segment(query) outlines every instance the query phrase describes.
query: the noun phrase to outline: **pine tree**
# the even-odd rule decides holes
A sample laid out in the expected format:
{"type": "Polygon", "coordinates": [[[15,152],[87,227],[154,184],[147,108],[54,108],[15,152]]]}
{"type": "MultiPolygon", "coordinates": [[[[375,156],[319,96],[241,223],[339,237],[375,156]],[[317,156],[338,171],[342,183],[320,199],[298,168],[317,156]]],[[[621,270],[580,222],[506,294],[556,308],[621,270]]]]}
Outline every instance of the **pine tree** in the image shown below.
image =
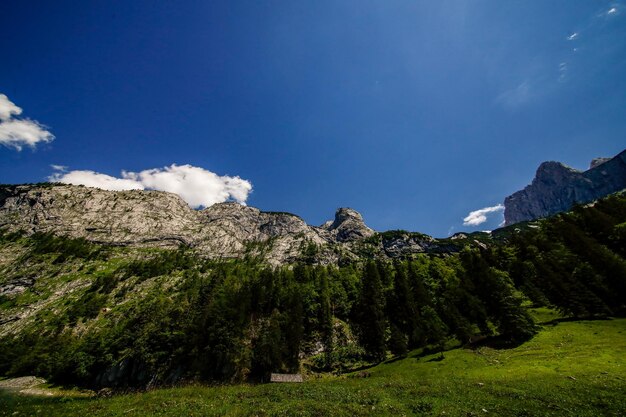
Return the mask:
{"type": "Polygon", "coordinates": [[[447,337],[448,329],[435,310],[429,306],[424,306],[421,310],[421,315],[426,335],[427,342],[436,347],[440,354],[440,357],[443,357],[443,351],[445,347],[445,342],[447,337]]]}
{"type": "Polygon", "coordinates": [[[387,309],[391,330],[389,345],[391,351],[396,354],[405,354],[408,348],[409,338],[416,332],[417,322],[417,315],[410,286],[409,286],[407,274],[405,266],[398,262],[394,266],[393,287],[387,300],[387,309]]]}
{"type": "Polygon", "coordinates": [[[282,320],[283,348],[283,356],[286,367],[293,372],[297,371],[299,367],[299,354],[302,341],[304,334],[303,317],[304,313],[302,297],[298,285],[290,284],[286,291],[286,299],[284,305],[284,312],[281,316],[282,320]]]}
{"type": "Polygon", "coordinates": [[[378,269],[375,262],[371,261],[366,264],[363,276],[362,285],[359,302],[357,308],[357,319],[359,330],[360,342],[369,357],[375,360],[383,360],[386,354],[385,343],[386,320],[385,322],[383,291],[382,285],[378,269]]]}
{"type": "Polygon", "coordinates": [[[422,258],[423,263],[418,263],[411,261],[407,261],[408,273],[408,281],[413,300],[415,313],[415,325],[413,331],[409,336],[409,348],[414,348],[422,346],[426,343],[426,332],[421,319],[421,308],[432,304],[432,298],[426,286],[426,281],[428,265],[428,258],[422,258]]]}
{"type": "Polygon", "coordinates": [[[536,332],[536,327],[532,318],[526,309],[522,307],[520,298],[515,294],[515,290],[507,273],[493,268],[489,268],[486,275],[486,280],[491,289],[490,294],[491,307],[494,315],[493,319],[498,325],[498,330],[502,336],[506,337],[513,342],[521,342],[530,339],[536,332]]]}
{"type": "Polygon", "coordinates": [[[281,356],[281,344],[280,313],[275,308],[269,318],[262,320],[258,338],[255,340],[252,353],[252,374],[262,380],[266,380],[271,372],[280,370],[282,365],[281,356]]]}
{"type": "Polygon", "coordinates": [[[477,295],[481,298],[490,319],[497,324],[500,335],[513,342],[519,342],[527,340],[537,332],[533,319],[522,305],[522,300],[516,292],[514,285],[507,272],[489,266],[478,250],[467,249],[461,252],[461,259],[466,272],[475,283],[477,295]]]}
{"type": "Polygon", "coordinates": [[[333,348],[333,320],[331,308],[330,294],[328,280],[328,275],[325,269],[321,269],[319,277],[320,287],[319,295],[320,313],[319,324],[321,337],[327,362],[327,365],[330,365],[330,359],[333,348]]]}

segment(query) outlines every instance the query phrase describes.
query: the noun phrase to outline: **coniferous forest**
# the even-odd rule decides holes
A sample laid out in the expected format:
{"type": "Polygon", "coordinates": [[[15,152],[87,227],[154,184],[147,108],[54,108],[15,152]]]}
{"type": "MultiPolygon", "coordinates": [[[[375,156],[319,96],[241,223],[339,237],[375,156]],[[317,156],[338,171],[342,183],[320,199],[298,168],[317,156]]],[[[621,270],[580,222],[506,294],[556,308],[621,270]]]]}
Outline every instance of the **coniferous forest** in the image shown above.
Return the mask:
{"type": "MultiPolygon", "coordinates": [[[[393,357],[402,357],[417,347],[445,356],[446,347],[485,342],[512,347],[531,339],[538,329],[528,312],[528,307],[549,306],[572,318],[600,318],[624,314],[626,287],[626,195],[614,195],[587,206],[537,222],[512,226],[494,232],[490,242],[483,247],[468,245],[457,252],[418,255],[405,259],[364,259],[345,265],[315,265],[304,263],[272,268],[253,260],[223,261],[205,260],[187,248],[154,251],[148,256],[118,261],[112,248],[40,233],[29,237],[4,233],[1,245],[21,245],[25,248],[19,263],[48,269],[52,278],[64,265],[78,265],[75,274],[89,277],[89,285],[74,298],[39,315],[15,336],[0,339],[0,374],[8,376],[39,375],[58,383],[90,387],[167,385],[181,381],[266,381],[270,372],[324,371],[340,373],[393,357]],[[160,278],[163,285],[145,285],[160,278]]],[[[0,300],[2,307],[8,308],[17,301],[4,295],[0,300]]]]}

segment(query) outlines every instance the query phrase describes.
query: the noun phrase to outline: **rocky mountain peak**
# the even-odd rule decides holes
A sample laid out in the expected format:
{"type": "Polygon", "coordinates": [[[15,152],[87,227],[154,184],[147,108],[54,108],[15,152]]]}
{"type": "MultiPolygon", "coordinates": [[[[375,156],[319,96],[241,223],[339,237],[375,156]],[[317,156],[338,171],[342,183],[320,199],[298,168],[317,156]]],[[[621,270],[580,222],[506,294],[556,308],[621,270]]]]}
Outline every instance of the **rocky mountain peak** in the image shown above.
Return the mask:
{"type": "Polygon", "coordinates": [[[342,241],[352,241],[368,237],[374,234],[374,231],[365,225],[362,215],[357,211],[350,208],[340,208],[336,211],[334,221],[329,224],[329,222],[325,223],[323,227],[332,232],[336,233],[337,240],[342,241]]]}
{"type": "Polygon", "coordinates": [[[336,228],[347,221],[354,221],[364,223],[363,219],[361,214],[355,210],[350,208],[337,208],[334,221],[331,228],[336,228]]]}
{"type": "Polygon", "coordinates": [[[535,177],[530,185],[506,198],[504,203],[505,207],[505,224],[509,225],[520,222],[549,216],[569,209],[575,204],[582,204],[590,202],[626,188],[626,150],[612,158],[597,158],[592,161],[590,169],[581,171],[569,167],[559,162],[551,161],[542,163],[539,167],[535,177]]]}
{"type": "Polygon", "coordinates": [[[590,168],[588,169],[592,169],[602,164],[611,160],[613,158],[599,157],[598,158],[594,158],[590,163],[590,168]]]}
{"type": "Polygon", "coordinates": [[[541,182],[545,184],[558,184],[576,176],[581,172],[556,161],[548,161],[541,163],[537,170],[534,182],[541,182]]]}

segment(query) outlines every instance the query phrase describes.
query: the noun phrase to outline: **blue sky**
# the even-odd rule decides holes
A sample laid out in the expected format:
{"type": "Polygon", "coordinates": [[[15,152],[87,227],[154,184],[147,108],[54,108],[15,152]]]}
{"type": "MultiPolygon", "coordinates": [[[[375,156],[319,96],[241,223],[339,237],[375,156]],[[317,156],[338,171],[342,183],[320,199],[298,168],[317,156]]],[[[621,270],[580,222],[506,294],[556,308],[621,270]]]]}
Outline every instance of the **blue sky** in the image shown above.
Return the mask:
{"type": "Polygon", "coordinates": [[[4,145],[0,147],[0,183],[41,182],[56,172],[57,179],[69,174],[115,182],[126,171],[123,181],[147,188],[169,187],[182,177],[198,179],[184,193],[196,205],[231,197],[262,209],[294,212],[313,225],[332,218],[335,208],[346,205],[359,210],[373,229],[410,229],[442,237],[452,232],[495,228],[501,220],[501,212],[493,212],[484,224],[468,228],[461,223],[470,211],[499,204],[508,195],[530,183],[540,162],[554,159],[583,170],[593,157],[615,155],[626,147],[626,7],[625,1],[322,1],[90,1],[86,2],[5,0],[0,15],[0,93],[5,95],[4,145]],[[6,130],[28,128],[40,140],[17,151],[15,139],[8,143],[6,130]],[[24,110],[6,114],[9,102],[24,110]],[[66,172],[56,171],[50,165],[66,166],[66,172]]]}

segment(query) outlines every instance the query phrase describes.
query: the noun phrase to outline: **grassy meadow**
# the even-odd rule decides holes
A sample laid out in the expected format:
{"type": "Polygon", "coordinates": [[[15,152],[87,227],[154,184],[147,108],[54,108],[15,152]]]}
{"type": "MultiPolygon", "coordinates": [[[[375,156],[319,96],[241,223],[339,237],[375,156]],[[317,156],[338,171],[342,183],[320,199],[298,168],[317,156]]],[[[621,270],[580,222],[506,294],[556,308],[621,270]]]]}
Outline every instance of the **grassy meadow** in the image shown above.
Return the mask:
{"type": "Polygon", "coordinates": [[[537,319],[544,322],[542,331],[530,341],[512,349],[496,349],[484,346],[472,350],[460,348],[448,350],[442,360],[437,355],[414,351],[404,359],[392,360],[361,372],[339,376],[311,376],[304,384],[288,384],[201,386],[161,389],[106,398],[87,398],[60,389],[54,396],[28,396],[5,392],[0,395],[0,416],[244,416],[359,416],[364,415],[399,416],[443,415],[450,416],[626,416],[626,319],[549,322],[555,316],[550,310],[541,309],[534,312],[537,319]]]}

